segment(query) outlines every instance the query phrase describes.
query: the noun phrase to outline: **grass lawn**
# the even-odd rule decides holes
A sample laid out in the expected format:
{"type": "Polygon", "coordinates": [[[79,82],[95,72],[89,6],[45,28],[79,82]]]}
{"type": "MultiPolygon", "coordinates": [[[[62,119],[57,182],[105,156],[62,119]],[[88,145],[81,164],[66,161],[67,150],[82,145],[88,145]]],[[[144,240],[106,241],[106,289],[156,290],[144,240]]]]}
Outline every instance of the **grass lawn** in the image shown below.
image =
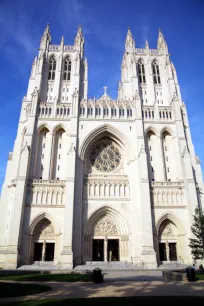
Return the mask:
{"type": "Polygon", "coordinates": [[[1,282],[0,285],[0,298],[22,296],[35,294],[51,290],[51,287],[43,285],[33,284],[27,284],[5,283],[1,282]]]}
{"type": "Polygon", "coordinates": [[[51,281],[66,282],[85,282],[92,281],[92,275],[84,274],[25,274],[23,275],[14,275],[4,276],[0,276],[0,280],[5,280],[24,281],[45,281],[47,282],[51,281]]]}
{"type": "Polygon", "coordinates": [[[199,280],[204,280],[204,274],[200,274],[196,273],[196,278],[199,280]]]}
{"type": "MultiPolygon", "coordinates": [[[[173,306],[180,305],[193,305],[193,303],[198,303],[198,305],[204,302],[204,298],[202,297],[184,296],[178,297],[150,297],[152,296],[146,297],[141,297],[137,297],[111,298],[97,298],[77,299],[51,300],[41,300],[18,302],[12,303],[12,305],[21,306],[59,306],[63,306],[67,305],[74,306],[105,306],[103,305],[110,306],[116,305],[119,306],[124,306],[151,305],[149,306],[155,305],[159,306],[170,305],[175,305],[173,306]]],[[[5,303],[1,303],[1,306],[10,305],[5,303]]]]}

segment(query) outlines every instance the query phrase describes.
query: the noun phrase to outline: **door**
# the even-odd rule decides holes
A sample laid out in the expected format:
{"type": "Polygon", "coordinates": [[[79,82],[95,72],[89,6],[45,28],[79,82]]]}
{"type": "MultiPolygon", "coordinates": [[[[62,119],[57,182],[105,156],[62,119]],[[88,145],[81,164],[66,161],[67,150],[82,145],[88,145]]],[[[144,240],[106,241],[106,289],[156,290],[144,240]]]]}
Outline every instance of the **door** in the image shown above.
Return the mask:
{"type": "Polygon", "coordinates": [[[41,261],[42,259],[42,253],[43,243],[37,242],[35,242],[34,247],[34,259],[32,260],[37,261],[41,261]]]}
{"type": "Polygon", "coordinates": [[[54,255],[55,243],[46,243],[46,248],[45,257],[45,261],[53,261],[54,259],[54,255]]]}
{"type": "Polygon", "coordinates": [[[176,247],[176,243],[169,243],[169,253],[170,261],[177,261],[177,254],[176,247]]]}
{"type": "Polygon", "coordinates": [[[167,261],[166,250],[166,244],[164,243],[159,243],[159,247],[160,261],[167,261]]]}
{"type": "Polygon", "coordinates": [[[119,239],[108,239],[107,257],[108,261],[119,261],[119,239]]]}
{"type": "Polygon", "coordinates": [[[102,239],[93,239],[92,252],[92,260],[95,261],[104,261],[104,240],[102,239]]]}

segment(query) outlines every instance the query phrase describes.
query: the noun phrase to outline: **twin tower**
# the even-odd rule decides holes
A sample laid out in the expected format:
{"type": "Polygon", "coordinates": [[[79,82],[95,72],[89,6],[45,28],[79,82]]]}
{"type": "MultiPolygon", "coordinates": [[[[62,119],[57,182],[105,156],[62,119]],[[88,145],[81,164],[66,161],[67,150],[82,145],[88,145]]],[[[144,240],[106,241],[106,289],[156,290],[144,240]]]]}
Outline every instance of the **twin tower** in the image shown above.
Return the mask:
{"type": "Polygon", "coordinates": [[[63,36],[59,45],[51,45],[51,36],[48,24],[41,39],[39,51],[33,62],[27,93],[23,99],[17,134],[13,150],[9,154],[5,179],[2,190],[0,210],[0,267],[14,268],[24,265],[49,265],[70,269],[77,265],[104,262],[127,262],[134,267],[154,268],[163,263],[177,261],[188,264],[192,262],[188,239],[191,235],[192,216],[196,207],[203,207],[203,183],[199,159],[194,152],[185,104],[182,100],[175,68],[171,60],[163,34],[159,31],[157,49],[150,49],[147,40],[144,49],[137,48],[130,30],[128,28],[121,68],[121,79],[119,83],[117,101],[110,98],[105,87],[104,94],[98,99],[88,99],[88,62],[84,55],[84,39],[80,25],[73,46],[65,45],[63,36]]]}

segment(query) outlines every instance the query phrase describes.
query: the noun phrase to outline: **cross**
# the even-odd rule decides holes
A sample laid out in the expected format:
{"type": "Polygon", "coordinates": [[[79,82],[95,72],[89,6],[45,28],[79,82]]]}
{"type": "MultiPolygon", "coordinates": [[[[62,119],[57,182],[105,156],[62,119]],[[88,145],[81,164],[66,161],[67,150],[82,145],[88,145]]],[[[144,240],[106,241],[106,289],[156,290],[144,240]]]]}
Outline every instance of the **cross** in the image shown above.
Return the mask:
{"type": "Polygon", "coordinates": [[[104,95],[108,94],[107,93],[107,88],[109,87],[105,86],[103,87],[104,89],[104,95]]]}

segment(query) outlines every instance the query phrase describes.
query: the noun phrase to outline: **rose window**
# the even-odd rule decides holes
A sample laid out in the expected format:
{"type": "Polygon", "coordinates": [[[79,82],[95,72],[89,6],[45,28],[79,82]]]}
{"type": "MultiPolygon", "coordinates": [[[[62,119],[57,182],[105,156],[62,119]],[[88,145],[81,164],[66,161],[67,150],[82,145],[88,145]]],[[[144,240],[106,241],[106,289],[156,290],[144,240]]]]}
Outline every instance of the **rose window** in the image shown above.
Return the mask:
{"type": "Polygon", "coordinates": [[[119,148],[112,142],[96,142],[98,143],[94,144],[91,150],[90,155],[90,162],[93,167],[97,170],[103,172],[108,172],[113,171],[118,168],[121,162],[122,157],[119,148]]]}

